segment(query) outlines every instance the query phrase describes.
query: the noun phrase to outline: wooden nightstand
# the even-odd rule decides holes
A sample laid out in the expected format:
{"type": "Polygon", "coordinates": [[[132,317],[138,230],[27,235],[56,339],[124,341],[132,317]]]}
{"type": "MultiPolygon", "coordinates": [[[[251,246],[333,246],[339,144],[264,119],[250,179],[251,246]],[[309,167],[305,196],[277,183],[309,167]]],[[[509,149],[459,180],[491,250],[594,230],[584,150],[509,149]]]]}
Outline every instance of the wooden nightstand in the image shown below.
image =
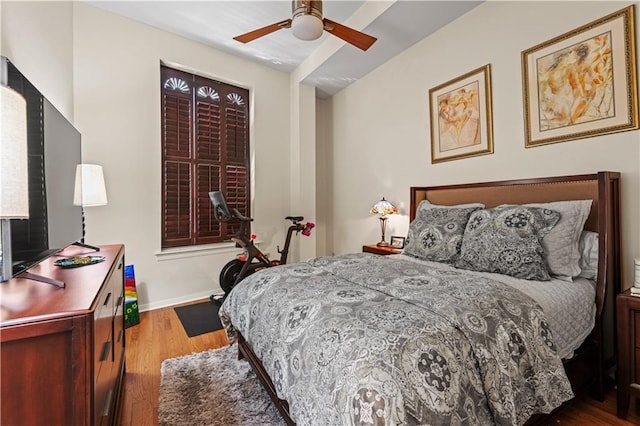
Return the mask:
{"type": "Polygon", "coordinates": [[[363,245],[362,251],[364,252],[377,254],[380,255],[388,255],[401,253],[402,249],[393,248],[388,246],[378,246],[375,244],[370,245],[363,245]]]}
{"type": "Polygon", "coordinates": [[[631,296],[629,290],[617,295],[617,337],[618,343],[617,390],[617,413],[618,417],[625,419],[628,413],[630,398],[631,394],[636,398],[640,397],[640,297],[631,296]]]}

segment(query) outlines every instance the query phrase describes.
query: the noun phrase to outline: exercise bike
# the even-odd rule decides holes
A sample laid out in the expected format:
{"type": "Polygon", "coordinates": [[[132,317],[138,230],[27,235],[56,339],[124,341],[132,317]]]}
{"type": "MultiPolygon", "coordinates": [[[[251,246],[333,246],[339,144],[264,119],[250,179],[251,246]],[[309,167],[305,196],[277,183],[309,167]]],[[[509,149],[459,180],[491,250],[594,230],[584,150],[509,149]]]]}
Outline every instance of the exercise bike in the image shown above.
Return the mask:
{"type": "Polygon", "coordinates": [[[249,224],[253,219],[243,215],[235,208],[230,210],[227,205],[223,194],[219,190],[208,193],[214,208],[214,217],[219,222],[231,223],[240,222],[240,230],[230,239],[240,248],[244,251],[242,258],[233,259],[221,269],[219,281],[224,294],[214,294],[209,297],[211,302],[222,302],[237,283],[246,277],[261,269],[279,265],[286,264],[292,235],[300,233],[309,237],[315,224],[311,222],[302,223],[304,216],[288,216],[284,219],[291,221],[282,251],[278,245],[277,250],[281,258],[272,260],[254,244],[254,236],[249,235],[249,224]]]}

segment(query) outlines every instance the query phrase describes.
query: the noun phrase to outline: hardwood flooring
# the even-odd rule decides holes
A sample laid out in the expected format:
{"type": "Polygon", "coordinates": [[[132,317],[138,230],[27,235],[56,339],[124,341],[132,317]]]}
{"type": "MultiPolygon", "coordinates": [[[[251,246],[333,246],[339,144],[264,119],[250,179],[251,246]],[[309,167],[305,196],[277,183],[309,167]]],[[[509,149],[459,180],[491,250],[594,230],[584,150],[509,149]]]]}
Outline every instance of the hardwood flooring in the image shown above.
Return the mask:
{"type": "MultiPolygon", "coordinates": [[[[166,359],[225,346],[228,342],[223,330],[190,338],[185,333],[173,307],[141,313],[141,320],[139,324],[126,329],[126,372],[121,405],[120,426],[139,426],[156,425],[158,417],[158,404],[161,362],[166,359]]],[[[627,422],[616,417],[616,396],[615,389],[611,389],[607,392],[605,401],[601,403],[587,397],[573,401],[556,416],[549,420],[548,424],[565,426],[640,425],[640,405],[636,401],[632,401],[627,422]]]]}

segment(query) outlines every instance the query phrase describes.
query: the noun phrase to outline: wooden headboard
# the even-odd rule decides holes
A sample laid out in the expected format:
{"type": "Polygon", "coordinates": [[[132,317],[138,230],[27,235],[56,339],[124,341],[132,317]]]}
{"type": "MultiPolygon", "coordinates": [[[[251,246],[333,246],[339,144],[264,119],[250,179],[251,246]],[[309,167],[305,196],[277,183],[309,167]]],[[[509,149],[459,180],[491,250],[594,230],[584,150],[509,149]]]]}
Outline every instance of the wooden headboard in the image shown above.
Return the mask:
{"type": "Polygon", "coordinates": [[[416,208],[422,200],[427,199],[433,204],[450,205],[479,202],[490,208],[502,204],[518,204],[590,199],[594,202],[584,228],[599,233],[599,255],[596,297],[596,323],[591,337],[595,347],[595,358],[599,372],[596,385],[598,393],[604,394],[604,374],[608,365],[615,361],[615,297],[621,290],[620,192],[620,174],[616,172],[599,172],[595,174],[537,178],[428,187],[411,187],[410,220],[414,219],[416,208]]]}

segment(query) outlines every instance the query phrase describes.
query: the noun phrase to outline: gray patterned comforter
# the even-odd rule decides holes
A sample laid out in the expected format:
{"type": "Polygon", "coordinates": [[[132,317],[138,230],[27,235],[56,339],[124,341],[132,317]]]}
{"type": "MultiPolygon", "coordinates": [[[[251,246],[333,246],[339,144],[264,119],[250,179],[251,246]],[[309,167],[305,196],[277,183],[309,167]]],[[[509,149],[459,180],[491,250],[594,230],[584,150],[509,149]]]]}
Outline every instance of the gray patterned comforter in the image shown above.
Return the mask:
{"type": "Polygon", "coordinates": [[[292,418],[299,425],[378,425],[419,424],[521,425],[533,414],[549,412],[573,395],[542,310],[532,299],[514,288],[490,279],[470,276],[461,270],[436,270],[415,262],[360,253],[333,257],[322,257],[301,263],[265,269],[247,278],[234,288],[219,312],[230,340],[234,342],[238,330],[249,343],[271,377],[279,397],[288,401],[292,418]]]}

